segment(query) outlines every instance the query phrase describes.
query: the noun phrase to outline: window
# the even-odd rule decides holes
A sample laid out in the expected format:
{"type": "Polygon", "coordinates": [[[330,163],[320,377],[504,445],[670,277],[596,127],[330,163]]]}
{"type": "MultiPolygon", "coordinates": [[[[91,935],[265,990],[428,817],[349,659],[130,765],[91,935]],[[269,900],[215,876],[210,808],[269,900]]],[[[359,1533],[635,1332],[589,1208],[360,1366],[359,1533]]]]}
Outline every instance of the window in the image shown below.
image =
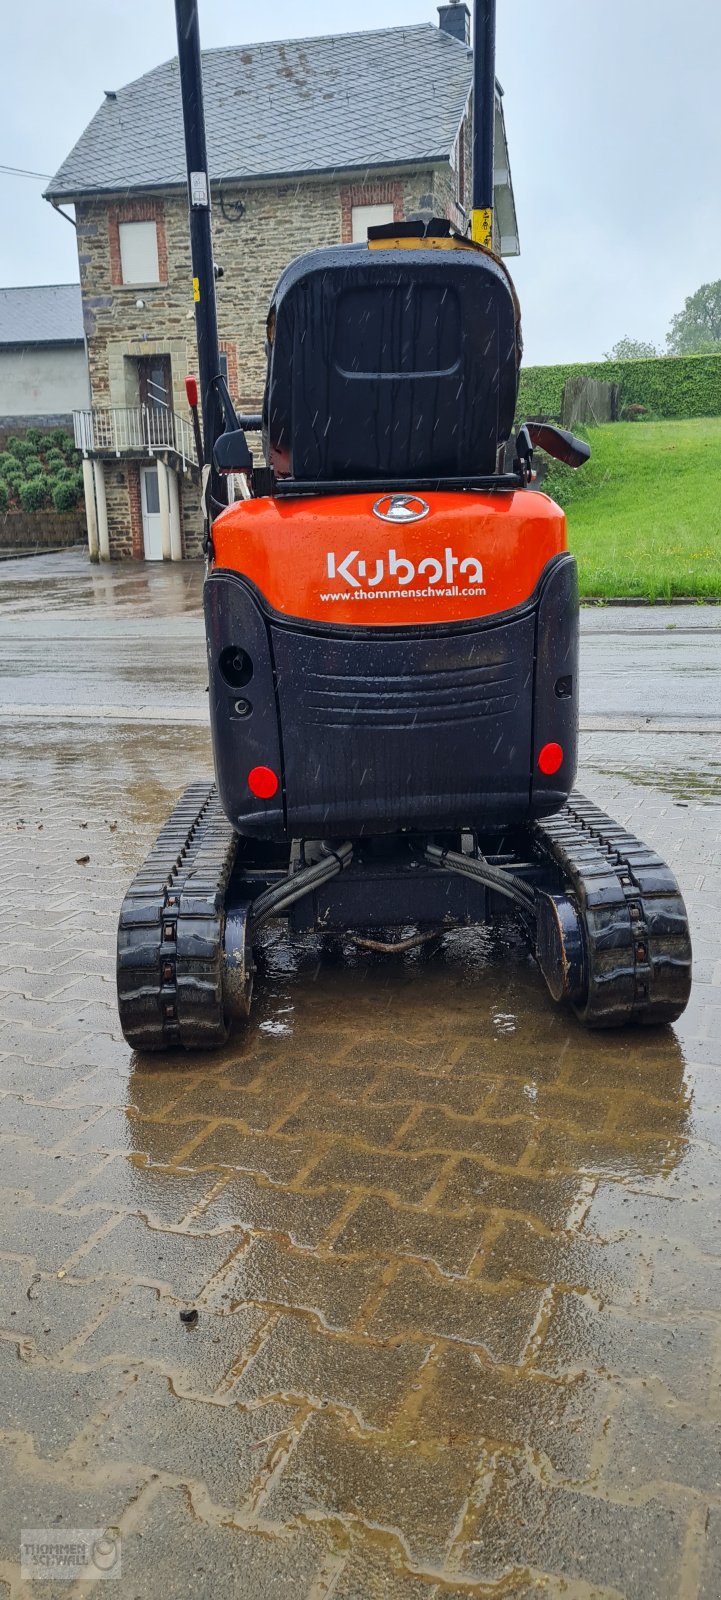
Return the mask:
{"type": "Polygon", "coordinates": [[[367,242],[367,231],[370,226],[376,226],[386,224],[394,221],[394,207],[392,203],[371,205],[357,205],[352,207],[352,242],[367,242]]]}
{"type": "Polygon", "coordinates": [[[160,282],[158,250],[157,225],[155,221],[119,222],[119,240],[122,280],[123,284],[148,284],[160,282]]]}
{"type": "Polygon", "coordinates": [[[222,350],[219,353],[219,373],[225,380],[227,385],[229,381],[229,372],[228,353],[222,350]]]}

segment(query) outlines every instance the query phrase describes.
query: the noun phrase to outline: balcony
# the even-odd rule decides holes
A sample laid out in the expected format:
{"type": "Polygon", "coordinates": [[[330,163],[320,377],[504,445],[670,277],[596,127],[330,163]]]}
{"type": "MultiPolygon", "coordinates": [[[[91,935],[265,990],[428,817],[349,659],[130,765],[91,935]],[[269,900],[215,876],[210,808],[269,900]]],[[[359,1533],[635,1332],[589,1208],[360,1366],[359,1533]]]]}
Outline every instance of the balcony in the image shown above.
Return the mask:
{"type": "Polygon", "coordinates": [[[154,455],[158,453],[174,455],[182,465],[182,471],[198,465],[193,430],[188,421],[166,408],[143,406],[133,407],[99,407],[73,412],[75,445],[84,455],[92,457],[154,455]]]}

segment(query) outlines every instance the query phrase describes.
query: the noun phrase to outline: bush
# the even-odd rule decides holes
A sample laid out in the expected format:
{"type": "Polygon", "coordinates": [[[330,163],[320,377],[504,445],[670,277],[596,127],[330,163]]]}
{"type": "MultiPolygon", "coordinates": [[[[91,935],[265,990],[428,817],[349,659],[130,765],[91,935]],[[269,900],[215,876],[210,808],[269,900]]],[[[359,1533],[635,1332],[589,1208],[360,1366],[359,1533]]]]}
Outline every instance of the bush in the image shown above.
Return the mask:
{"type": "Polygon", "coordinates": [[[58,472],[66,468],[66,459],[62,452],[54,447],[45,452],[45,458],[48,470],[54,475],[58,472]]]}
{"type": "Polygon", "coordinates": [[[49,496],[49,483],[48,478],[44,475],[22,483],[19,489],[19,499],[23,510],[27,512],[35,512],[47,504],[49,496]]]}
{"type": "Polygon", "coordinates": [[[628,404],[623,407],[621,411],[621,420],[628,421],[638,421],[648,419],[648,408],[640,404],[628,404]]]}
{"type": "Polygon", "coordinates": [[[690,418],[721,415],[721,355],[689,356],[525,368],[521,373],[517,414],[522,418],[539,415],[560,418],[564,386],[567,378],[581,374],[603,381],[618,383],[620,407],[635,404],[643,405],[657,418],[690,418]]]}
{"type": "Polygon", "coordinates": [[[78,500],[77,485],[75,481],[61,480],[56,479],[52,484],[51,495],[54,508],[57,512],[71,511],[77,504],[78,500]]]}
{"type": "Polygon", "coordinates": [[[45,475],[45,469],[38,456],[34,455],[25,460],[23,464],[24,468],[24,478],[29,481],[32,478],[45,475]]]}
{"type": "Polygon", "coordinates": [[[7,441],[7,449],[19,462],[24,463],[30,458],[34,458],[36,455],[35,447],[25,439],[18,439],[13,437],[7,441]]]}
{"type": "Polygon", "coordinates": [[[0,514],[7,512],[9,499],[8,490],[3,480],[0,480],[0,514]]]}
{"type": "Polygon", "coordinates": [[[33,448],[37,451],[40,445],[42,435],[40,429],[33,427],[27,429],[25,436],[25,440],[32,444],[33,448]]]}
{"type": "Polygon", "coordinates": [[[66,455],[75,453],[75,447],[74,438],[64,430],[60,429],[55,432],[54,437],[54,447],[66,455]]]}
{"type": "Polygon", "coordinates": [[[57,448],[57,433],[49,433],[41,436],[38,443],[38,449],[43,455],[47,455],[48,452],[57,448]]]}
{"type": "Polygon", "coordinates": [[[9,455],[2,458],[3,465],[2,470],[2,474],[4,481],[8,484],[16,485],[24,480],[24,472],[22,464],[12,456],[9,455]]]}

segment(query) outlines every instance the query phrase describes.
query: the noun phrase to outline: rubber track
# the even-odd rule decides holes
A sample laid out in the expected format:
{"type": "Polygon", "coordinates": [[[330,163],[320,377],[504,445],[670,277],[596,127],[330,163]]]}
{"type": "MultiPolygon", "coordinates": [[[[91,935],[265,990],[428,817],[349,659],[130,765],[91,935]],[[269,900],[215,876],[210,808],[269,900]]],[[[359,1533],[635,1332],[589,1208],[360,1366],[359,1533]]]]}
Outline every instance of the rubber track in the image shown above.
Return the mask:
{"type": "Polygon", "coordinates": [[[138,1051],[156,1051],[177,1048],[212,1048],[224,1042],[228,1031],[223,1002],[224,899],[235,856],[237,836],[221,810],[215,787],[206,782],[193,784],[184,792],[127,892],[119,916],[117,969],[119,1014],[125,1039],[138,1051]]]}
{"type": "Polygon", "coordinates": [[[581,1020],[592,1028],[617,1027],[626,1023],[661,1024],[677,1020],[687,1004],[691,983],[692,952],[686,910],[674,875],[659,856],[576,791],[558,814],[533,825],[533,836],[543,855],[556,861],[581,914],[585,933],[588,984],[586,998],[573,1006],[581,1020]]]}

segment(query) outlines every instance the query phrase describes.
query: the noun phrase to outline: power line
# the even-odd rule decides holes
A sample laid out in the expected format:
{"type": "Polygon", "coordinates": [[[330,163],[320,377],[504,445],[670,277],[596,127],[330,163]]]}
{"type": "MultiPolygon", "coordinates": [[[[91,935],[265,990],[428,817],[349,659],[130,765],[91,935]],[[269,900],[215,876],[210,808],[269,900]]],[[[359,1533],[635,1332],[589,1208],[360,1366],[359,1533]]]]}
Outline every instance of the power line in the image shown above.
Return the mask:
{"type": "Polygon", "coordinates": [[[6,165],[0,163],[0,174],[5,175],[10,175],[44,180],[49,179],[52,175],[6,165]]]}

